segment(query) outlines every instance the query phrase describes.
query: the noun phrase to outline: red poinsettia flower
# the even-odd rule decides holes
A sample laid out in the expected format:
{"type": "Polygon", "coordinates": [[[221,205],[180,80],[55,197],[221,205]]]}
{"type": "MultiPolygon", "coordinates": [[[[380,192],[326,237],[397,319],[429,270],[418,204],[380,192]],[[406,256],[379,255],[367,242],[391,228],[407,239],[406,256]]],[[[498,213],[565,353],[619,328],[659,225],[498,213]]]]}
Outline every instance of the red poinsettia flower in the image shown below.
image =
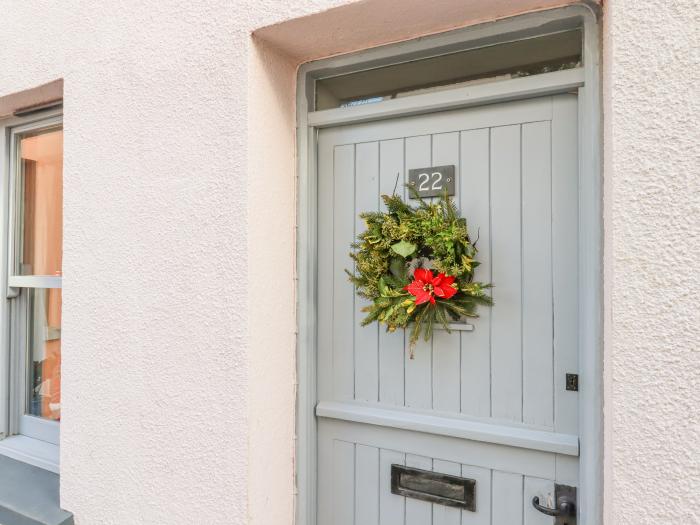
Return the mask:
{"type": "Polygon", "coordinates": [[[435,305],[435,296],[444,299],[449,299],[457,293],[457,289],[452,286],[455,280],[455,276],[447,276],[441,272],[435,277],[430,269],[419,268],[414,271],[414,281],[403,289],[416,297],[415,304],[418,305],[428,302],[435,305]]]}

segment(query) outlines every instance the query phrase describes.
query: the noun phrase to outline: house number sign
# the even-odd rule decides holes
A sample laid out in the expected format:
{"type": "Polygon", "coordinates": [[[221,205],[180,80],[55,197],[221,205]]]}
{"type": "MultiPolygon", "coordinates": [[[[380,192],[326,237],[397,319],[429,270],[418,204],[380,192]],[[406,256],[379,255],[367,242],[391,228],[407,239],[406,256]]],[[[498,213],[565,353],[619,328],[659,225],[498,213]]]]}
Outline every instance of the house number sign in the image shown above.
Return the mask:
{"type": "Polygon", "coordinates": [[[455,195],[455,165],[446,165],[423,168],[409,170],[409,184],[415,188],[419,197],[432,197],[444,195],[446,190],[449,197],[455,195]]]}

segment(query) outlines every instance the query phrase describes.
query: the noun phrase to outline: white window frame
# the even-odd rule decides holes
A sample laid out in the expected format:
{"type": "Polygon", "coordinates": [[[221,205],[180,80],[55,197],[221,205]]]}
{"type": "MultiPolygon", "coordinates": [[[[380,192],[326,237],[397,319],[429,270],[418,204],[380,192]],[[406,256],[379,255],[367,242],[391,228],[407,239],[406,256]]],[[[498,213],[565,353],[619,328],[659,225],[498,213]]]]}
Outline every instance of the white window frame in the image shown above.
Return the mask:
{"type": "Polygon", "coordinates": [[[2,182],[2,230],[0,237],[2,245],[0,289],[5,289],[5,299],[0,301],[0,325],[2,329],[0,339],[0,453],[58,473],[59,459],[60,423],[26,414],[28,376],[28,351],[26,343],[27,319],[27,294],[22,294],[22,290],[34,288],[62,288],[62,277],[51,275],[21,275],[19,260],[22,230],[21,218],[23,185],[19,180],[19,154],[18,141],[22,135],[62,128],[62,111],[60,107],[21,117],[13,117],[0,122],[0,146],[2,182]]]}

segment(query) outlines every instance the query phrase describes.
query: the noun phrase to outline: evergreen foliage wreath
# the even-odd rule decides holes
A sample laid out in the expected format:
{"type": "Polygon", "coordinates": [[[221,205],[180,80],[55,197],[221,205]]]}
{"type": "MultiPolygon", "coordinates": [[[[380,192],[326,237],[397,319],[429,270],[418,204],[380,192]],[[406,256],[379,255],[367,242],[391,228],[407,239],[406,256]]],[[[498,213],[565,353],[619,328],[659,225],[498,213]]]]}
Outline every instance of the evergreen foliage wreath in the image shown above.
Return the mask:
{"type": "Polygon", "coordinates": [[[493,304],[486,291],[492,285],[473,281],[474,269],[480,264],[474,259],[478,251],[469,236],[466,220],[460,217],[454,202],[445,195],[431,202],[423,200],[410,185],[409,190],[419,202],[417,207],[410,206],[397,195],[381,195],[388,211],[363,213],[359,216],[365,221],[367,227],[352,245],[350,256],[355,261],[355,272],[346,271],[360,296],[372,302],[362,310],[368,313],[362,322],[363,327],[375,321],[385,324],[389,332],[412,325],[410,331],[411,358],[416,343],[422,333],[426,341],[430,339],[435,323],[439,323],[449,332],[449,323],[467,317],[477,317],[476,306],[493,304]]]}

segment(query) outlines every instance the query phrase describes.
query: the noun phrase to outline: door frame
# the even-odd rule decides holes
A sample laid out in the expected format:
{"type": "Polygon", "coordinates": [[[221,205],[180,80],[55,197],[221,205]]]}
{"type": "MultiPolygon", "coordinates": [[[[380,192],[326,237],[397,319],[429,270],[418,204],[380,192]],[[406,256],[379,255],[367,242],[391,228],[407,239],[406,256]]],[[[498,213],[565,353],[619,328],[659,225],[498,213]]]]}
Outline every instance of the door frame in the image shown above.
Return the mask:
{"type": "Polygon", "coordinates": [[[315,408],[317,402],[316,379],[317,202],[316,139],[320,128],[555,94],[578,90],[579,194],[579,436],[580,441],[578,507],[580,525],[597,525],[603,522],[603,248],[602,111],[600,85],[599,13],[585,3],[518,16],[413,40],[303,64],[299,69],[297,81],[297,322],[298,327],[297,348],[296,449],[295,471],[296,481],[295,524],[316,525],[316,478],[317,430],[315,408]],[[378,67],[455,50],[464,50],[524,39],[572,28],[583,30],[582,68],[501,81],[353,107],[314,111],[311,105],[316,79],[378,67]]]}

